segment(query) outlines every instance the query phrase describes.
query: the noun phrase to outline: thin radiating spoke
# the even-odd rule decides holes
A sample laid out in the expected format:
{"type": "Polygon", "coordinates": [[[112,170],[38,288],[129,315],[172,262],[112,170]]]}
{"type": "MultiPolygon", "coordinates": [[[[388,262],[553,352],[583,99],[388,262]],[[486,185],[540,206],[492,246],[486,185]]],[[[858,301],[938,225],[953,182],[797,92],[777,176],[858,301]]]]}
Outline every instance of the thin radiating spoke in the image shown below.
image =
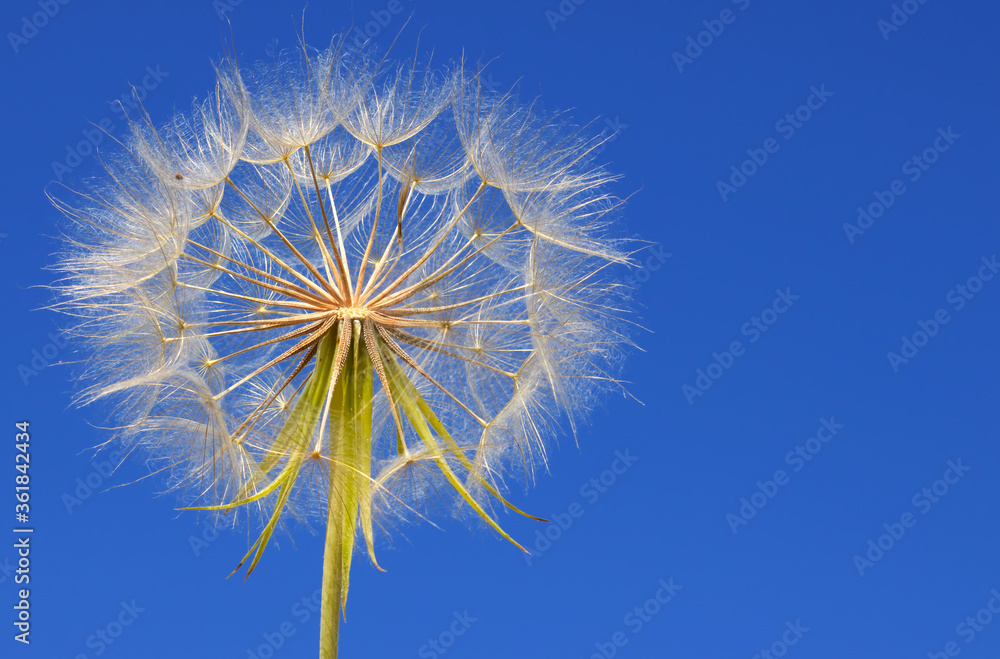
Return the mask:
{"type": "MultiPolygon", "coordinates": [[[[343,298],[335,286],[324,277],[310,260],[306,258],[282,232],[273,221],[260,211],[256,207],[250,199],[227,176],[226,183],[234,188],[241,197],[243,197],[268,225],[268,226],[319,282],[328,295],[337,300],[343,303],[343,298]]],[[[282,264],[287,269],[289,267],[282,264]]]]}
{"type": "MultiPolygon", "coordinates": [[[[231,275],[239,279],[283,295],[306,302],[312,302],[316,304],[324,303],[324,299],[319,298],[303,290],[300,294],[299,290],[286,289],[267,282],[256,280],[241,273],[216,266],[195,256],[185,253],[180,256],[206,265],[210,265],[214,268],[231,275]]],[[[239,265],[243,265],[235,261],[233,262],[239,265]]]]}
{"type": "Polygon", "coordinates": [[[390,294],[411,275],[424,264],[439,247],[443,242],[445,238],[460,221],[474,201],[486,186],[485,180],[483,181],[467,203],[456,216],[452,219],[435,242],[430,246],[422,257],[415,263],[411,266],[391,284],[385,287],[377,293],[370,303],[373,305],[377,303],[382,299],[390,294]]]}
{"type": "MultiPolygon", "coordinates": [[[[239,437],[241,433],[247,434],[252,430],[263,413],[292,381],[301,373],[314,357],[318,350],[318,346],[314,344],[307,351],[303,357],[295,367],[290,375],[286,375],[288,370],[282,376],[283,380],[282,384],[273,391],[247,418],[233,433],[233,437],[239,437]]],[[[304,387],[305,381],[300,386],[300,388],[304,387]]]]}
{"type": "Polygon", "coordinates": [[[377,199],[374,220],[363,256],[359,265],[358,275],[355,290],[360,291],[364,288],[366,266],[374,243],[378,227],[382,203],[383,189],[383,161],[382,146],[376,147],[378,159],[378,170],[377,199]]]}
{"type": "Polygon", "coordinates": [[[312,334],[293,346],[277,357],[272,359],[215,396],[218,399],[233,390],[245,384],[264,371],[292,356],[293,356],[306,349],[311,345],[318,343],[327,330],[336,322],[336,318],[332,318],[312,334]]]}
{"type": "Polygon", "coordinates": [[[466,256],[460,261],[451,265],[453,261],[469,246],[474,242],[472,238],[432,274],[420,282],[387,297],[379,295],[377,299],[372,301],[373,306],[379,305],[388,306],[394,305],[437,283],[445,278],[474,258],[519,226],[519,222],[513,224],[507,229],[493,238],[488,242],[466,256]]]}
{"type": "MultiPolygon", "coordinates": [[[[526,285],[517,287],[452,304],[433,307],[410,307],[406,306],[399,308],[390,308],[379,311],[383,314],[391,316],[402,316],[419,315],[436,313],[458,309],[466,306],[486,301],[501,296],[527,289],[526,285]]],[[[414,303],[418,304],[424,300],[414,303]]],[[[523,296],[517,299],[523,299],[523,296]]]]}
{"type": "Polygon", "coordinates": [[[473,411],[464,403],[460,400],[449,390],[438,382],[413,360],[393,339],[384,328],[379,327],[379,332],[389,348],[413,369],[450,398],[484,427],[489,424],[473,411]]]}
{"type": "MultiPolygon", "coordinates": [[[[255,240],[237,227],[218,215],[212,215],[215,219],[247,240],[263,253],[296,278],[321,295],[324,299],[335,300],[340,299],[333,295],[324,287],[306,277],[290,266],[263,246],[260,242],[255,240]]],[[[279,234],[274,224],[269,225],[276,234],[279,234]]],[[[311,271],[316,269],[310,264],[311,271]]]]}
{"type": "Polygon", "coordinates": [[[201,291],[250,302],[254,302],[264,306],[273,306],[285,308],[306,309],[314,309],[316,306],[304,302],[300,302],[275,299],[258,298],[231,292],[220,289],[215,289],[189,284],[182,282],[178,282],[176,286],[201,291]]]}
{"type": "Polygon", "coordinates": [[[514,379],[517,374],[508,372],[477,360],[450,352],[441,348],[433,342],[427,339],[396,330],[386,330],[395,338],[405,343],[427,350],[454,358],[514,379]]]}
{"type": "MultiPolygon", "coordinates": [[[[346,264],[346,253],[343,253],[343,244],[338,220],[338,242],[334,242],[328,216],[323,202],[319,184],[309,146],[307,144],[304,148],[309,164],[317,201],[320,207],[326,231],[328,237],[336,259],[336,264],[340,274],[341,284],[342,289],[347,291],[348,301],[353,298],[352,286],[350,280],[350,274],[346,264]]],[[[329,181],[328,183],[328,193],[331,201],[332,211],[336,215],[336,210],[333,200],[332,193],[329,193],[329,181]]]]}

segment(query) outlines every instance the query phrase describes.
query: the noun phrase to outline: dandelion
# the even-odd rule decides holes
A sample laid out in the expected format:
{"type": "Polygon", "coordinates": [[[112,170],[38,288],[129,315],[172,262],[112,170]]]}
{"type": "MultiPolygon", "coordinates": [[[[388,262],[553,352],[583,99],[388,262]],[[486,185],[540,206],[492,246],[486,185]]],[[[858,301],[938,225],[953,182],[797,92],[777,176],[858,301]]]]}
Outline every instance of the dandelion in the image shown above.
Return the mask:
{"type": "Polygon", "coordinates": [[[239,566],[252,573],[276,528],[293,518],[325,525],[320,658],[333,658],[357,540],[375,563],[376,534],[402,521],[423,519],[440,496],[517,545],[496,520],[501,506],[525,515],[504,498],[506,472],[518,469],[528,481],[546,462],[545,444],[565,422],[574,430],[603,389],[618,384],[613,375],[628,340],[623,308],[628,293],[615,279],[615,267],[630,262],[624,244],[612,234],[621,202],[604,191],[612,178],[592,161],[602,138],[588,138],[585,130],[484,89],[462,63],[446,68],[417,60],[393,67],[365,52],[350,52],[339,37],[322,51],[304,46],[245,71],[228,59],[218,65],[215,89],[208,98],[158,128],[144,111],[130,118],[131,134],[105,165],[104,183],[55,203],[69,220],[56,306],[76,318],[76,331],[89,346],[79,403],[111,402],[116,434],[128,451],[141,447],[186,497],[186,508],[220,515],[253,512],[263,528],[239,566]]]}

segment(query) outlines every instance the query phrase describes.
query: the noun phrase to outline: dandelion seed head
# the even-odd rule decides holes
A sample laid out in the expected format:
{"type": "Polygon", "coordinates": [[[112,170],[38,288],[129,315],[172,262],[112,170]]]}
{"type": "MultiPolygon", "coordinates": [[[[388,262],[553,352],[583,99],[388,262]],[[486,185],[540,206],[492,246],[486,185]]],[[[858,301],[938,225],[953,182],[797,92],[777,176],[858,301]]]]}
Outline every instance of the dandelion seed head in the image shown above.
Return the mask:
{"type": "Polygon", "coordinates": [[[92,353],[82,372],[80,402],[111,401],[120,439],[127,446],[143,446],[193,505],[222,506],[248,501],[273,519],[325,520],[334,506],[347,511],[369,541],[372,523],[387,528],[400,519],[424,518],[431,508],[470,509],[492,524],[490,501],[501,501],[507,473],[530,478],[547,460],[546,445],[563,426],[574,430],[606,389],[618,387],[617,369],[630,340],[627,291],[615,282],[628,259],[628,245],[616,237],[621,204],[608,190],[614,178],[593,162],[600,139],[562,118],[485,89],[463,63],[444,68],[428,61],[388,65],[335,39],[323,50],[301,46],[243,71],[228,59],[216,66],[217,84],[208,97],[159,126],[143,110],[130,118],[131,132],[120,153],[107,161],[104,183],[54,203],[67,216],[66,245],[58,260],[60,308],[73,316],[92,353]],[[343,443],[364,435],[364,446],[343,443]]]}

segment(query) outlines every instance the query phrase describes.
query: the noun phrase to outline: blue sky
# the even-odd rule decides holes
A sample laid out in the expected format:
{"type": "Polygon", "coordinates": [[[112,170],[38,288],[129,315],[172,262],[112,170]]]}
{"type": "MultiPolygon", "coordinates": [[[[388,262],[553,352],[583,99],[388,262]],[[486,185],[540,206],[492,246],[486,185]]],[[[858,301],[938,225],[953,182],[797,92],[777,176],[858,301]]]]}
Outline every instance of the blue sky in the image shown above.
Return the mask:
{"type": "MultiPolygon", "coordinates": [[[[511,493],[516,505],[557,521],[546,527],[509,515],[504,526],[536,552],[530,560],[491,534],[448,519],[408,530],[380,552],[385,574],[358,559],[341,644],[343,657],[767,657],[995,657],[1000,650],[1000,470],[998,385],[1000,301],[996,34],[1000,9],[993,3],[706,0],[646,4],[588,0],[489,3],[360,0],[308,6],[305,35],[317,45],[355,24],[384,49],[410,17],[396,47],[409,54],[418,39],[442,58],[494,59],[487,78],[528,98],[618,133],[600,156],[622,177],[613,192],[630,196],[626,231],[651,243],[635,273],[643,349],[624,366],[635,400],[611,396],[576,439],[563,436],[536,488],[511,493]]],[[[112,475],[89,449],[107,438],[94,413],[70,408],[70,368],[52,365],[81,357],[58,332],[63,319],[42,309],[60,218],[43,194],[54,179],[82,188],[99,170],[86,145],[95,123],[120,137],[125,121],[110,103],[139,85],[151,116],[161,121],[211,88],[211,62],[228,49],[230,19],[238,53],[247,61],[264,57],[269,43],[293,44],[302,5],[251,0],[163,2],[11,0],[1,8],[6,212],[0,222],[4,320],[0,333],[8,464],[0,490],[13,520],[16,421],[31,421],[31,646],[16,643],[8,622],[2,654],[13,657],[308,657],[316,655],[318,623],[310,601],[319,585],[322,538],[300,533],[270,549],[249,582],[225,578],[248,547],[248,533],[215,532],[148,478],[142,460],[130,460],[112,475]]],[[[16,535],[4,530],[0,560],[3,607],[15,606],[16,535]]]]}

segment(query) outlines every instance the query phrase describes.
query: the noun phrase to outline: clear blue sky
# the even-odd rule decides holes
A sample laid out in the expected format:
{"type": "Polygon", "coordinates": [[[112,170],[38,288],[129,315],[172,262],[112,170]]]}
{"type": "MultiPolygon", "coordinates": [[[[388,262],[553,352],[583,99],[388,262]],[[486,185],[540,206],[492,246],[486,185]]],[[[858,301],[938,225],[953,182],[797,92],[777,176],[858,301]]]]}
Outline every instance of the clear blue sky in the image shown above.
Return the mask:
{"type": "MultiPolygon", "coordinates": [[[[997,4],[983,1],[894,3],[887,1],[809,3],[761,0],[624,3],[607,0],[490,3],[359,0],[309,5],[305,35],[319,45],[334,32],[382,18],[389,25],[370,30],[383,49],[412,15],[397,47],[410,54],[417,39],[442,58],[496,59],[487,71],[499,88],[520,82],[521,96],[621,131],[601,155],[622,178],[614,192],[629,195],[628,231],[654,245],[636,272],[644,348],[624,368],[631,390],[644,404],[613,396],[574,441],[563,437],[536,489],[511,493],[515,504],[567,526],[548,545],[535,534],[559,528],[507,516],[506,529],[537,551],[530,564],[508,543],[449,519],[411,529],[380,552],[385,574],[357,561],[341,647],[343,657],[549,658],[762,657],[761,650],[800,658],[998,656],[1000,646],[1000,565],[1000,382],[1000,279],[994,274],[1000,249],[997,4]]],[[[301,533],[278,539],[248,583],[226,577],[247,548],[247,533],[212,535],[152,478],[119,488],[147,473],[140,459],[105,477],[87,449],[105,440],[92,412],[70,408],[70,368],[44,365],[78,357],[57,334],[61,318],[42,308],[59,218],[44,196],[59,161],[73,186],[99,173],[93,157],[69,155],[96,122],[119,136],[125,124],[109,102],[146,83],[146,107],[160,122],[211,87],[211,62],[226,50],[230,30],[217,11],[227,6],[241,58],[264,58],[269,42],[292,45],[302,14],[297,3],[48,1],[53,16],[26,28],[47,0],[8,0],[0,10],[5,211],[0,222],[4,450],[0,500],[13,528],[15,421],[29,420],[32,433],[32,646],[13,642],[15,534],[0,542],[5,657],[312,657],[317,648],[318,620],[305,604],[319,586],[322,538],[301,533]]]]}

